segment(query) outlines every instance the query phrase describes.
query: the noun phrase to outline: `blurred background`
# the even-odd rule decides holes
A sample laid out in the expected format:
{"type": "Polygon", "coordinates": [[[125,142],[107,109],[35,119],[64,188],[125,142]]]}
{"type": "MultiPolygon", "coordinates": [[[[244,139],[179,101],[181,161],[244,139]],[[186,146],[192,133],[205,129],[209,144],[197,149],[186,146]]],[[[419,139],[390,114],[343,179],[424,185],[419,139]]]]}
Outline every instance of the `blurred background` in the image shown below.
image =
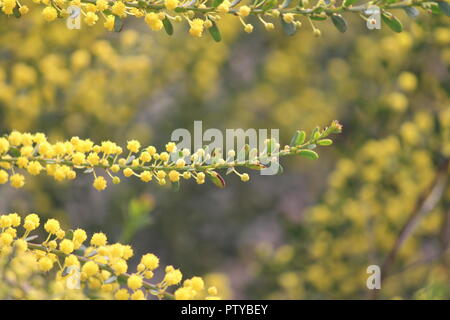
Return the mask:
{"type": "Polygon", "coordinates": [[[223,297],[245,299],[450,298],[450,196],[448,160],[450,153],[450,22],[448,18],[423,14],[414,22],[402,11],[395,14],[403,21],[405,32],[397,34],[389,30],[369,31],[359,17],[348,17],[349,30],[341,35],[330,22],[317,22],[323,36],[315,39],[306,22],[294,37],[287,37],[279,28],[269,33],[259,24],[251,35],[245,34],[237,18],[225,19],[219,24],[224,40],[217,44],[206,34],[201,40],[188,37],[185,25],[177,25],[173,36],[150,31],[143,21],[128,21],[121,33],[109,33],[101,26],[68,31],[63,20],[46,24],[38,13],[17,19],[0,16],[0,134],[15,130],[46,133],[52,141],[78,136],[98,142],[107,139],[123,144],[133,138],[162,148],[175,128],[192,128],[194,120],[203,120],[203,128],[279,128],[281,143],[286,145],[295,130],[324,126],[337,118],[344,126],[344,132],[336,138],[333,147],[322,149],[318,162],[301,158],[283,159],[284,175],[260,176],[256,173],[246,185],[234,177],[228,177],[226,189],[218,189],[211,183],[199,186],[191,182],[184,183],[179,192],[131,179],[100,193],[91,187],[91,177],[82,177],[70,182],[58,183],[44,176],[29,178],[25,189],[18,190],[0,185],[0,212],[36,212],[45,217],[62,219],[65,228],[81,227],[91,232],[103,230],[112,241],[133,244],[136,256],[149,252],[157,253],[164,263],[181,267],[186,276],[204,275],[208,285],[216,285],[223,297]],[[366,267],[373,264],[386,267],[381,289],[376,296],[366,288],[366,267]]]}

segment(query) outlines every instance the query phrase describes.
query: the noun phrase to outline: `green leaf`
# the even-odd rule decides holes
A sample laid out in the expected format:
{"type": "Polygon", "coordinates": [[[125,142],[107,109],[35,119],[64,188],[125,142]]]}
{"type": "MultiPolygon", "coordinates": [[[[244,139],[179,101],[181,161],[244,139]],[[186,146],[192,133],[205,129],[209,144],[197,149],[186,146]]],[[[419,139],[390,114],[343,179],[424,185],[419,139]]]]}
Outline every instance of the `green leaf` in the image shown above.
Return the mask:
{"type": "Polygon", "coordinates": [[[221,35],[216,23],[214,21],[210,21],[212,22],[212,26],[209,28],[208,29],[212,37],[216,42],[220,42],[222,39],[221,35]]]}
{"type": "Polygon", "coordinates": [[[387,24],[391,30],[398,33],[402,32],[403,28],[403,27],[400,21],[393,15],[391,13],[383,12],[382,14],[382,18],[383,22],[387,24]]]}
{"type": "Polygon", "coordinates": [[[173,35],[173,30],[174,32],[172,24],[168,18],[166,17],[162,20],[164,28],[167,34],[169,35],[173,35]]]}
{"type": "Polygon", "coordinates": [[[290,142],[290,145],[291,147],[300,145],[304,143],[306,136],[306,135],[305,131],[303,131],[297,130],[293,137],[292,138],[290,142]]]}
{"type": "Polygon", "coordinates": [[[113,16],[115,17],[114,24],[114,32],[121,32],[121,31],[123,28],[124,24],[122,20],[119,16],[115,15],[113,16]]]}
{"type": "Polygon", "coordinates": [[[19,149],[15,147],[11,147],[9,150],[10,155],[14,157],[16,157],[16,158],[21,156],[20,150],[19,149]]]}
{"type": "Polygon", "coordinates": [[[214,8],[219,6],[224,0],[213,0],[212,6],[214,7],[214,8]]]}
{"type": "Polygon", "coordinates": [[[345,0],[343,4],[345,8],[346,7],[347,7],[355,3],[357,0],[345,0]]]}
{"type": "Polygon", "coordinates": [[[309,17],[313,20],[319,21],[323,21],[327,19],[327,16],[316,15],[312,15],[309,17]]]}
{"type": "Polygon", "coordinates": [[[331,15],[331,19],[336,28],[342,33],[346,32],[347,28],[347,24],[345,19],[341,16],[343,15],[336,14],[332,14],[334,15],[331,15]]]}
{"type": "Polygon", "coordinates": [[[248,168],[254,170],[261,170],[268,167],[263,164],[249,164],[245,166],[248,168]]]}
{"type": "Polygon", "coordinates": [[[320,139],[322,140],[318,140],[317,143],[318,145],[323,146],[328,146],[332,144],[334,142],[330,139],[320,139]]]}
{"type": "Polygon", "coordinates": [[[278,1],[276,0],[267,0],[262,7],[262,11],[267,11],[272,9],[276,7],[278,3],[278,1]]]}
{"type": "Polygon", "coordinates": [[[293,36],[296,32],[296,25],[293,23],[286,23],[282,17],[282,15],[280,15],[280,19],[282,27],[283,27],[283,31],[289,36],[293,36]]]}
{"type": "Polygon", "coordinates": [[[448,2],[442,1],[438,1],[438,4],[440,9],[445,15],[450,16],[450,4],[448,2]]]}
{"type": "Polygon", "coordinates": [[[210,173],[208,175],[210,179],[216,186],[220,188],[224,188],[226,185],[225,181],[221,175],[219,173],[215,172],[214,174],[210,173]]]}
{"type": "Polygon", "coordinates": [[[13,13],[16,18],[20,18],[21,16],[21,12],[20,14],[19,8],[17,5],[15,8],[14,6],[13,13]]]}
{"type": "Polygon", "coordinates": [[[320,129],[319,127],[315,127],[311,133],[310,138],[310,140],[315,140],[315,136],[316,138],[318,133],[319,133],[320,129]]]}
{"type": "Polygon", "coordinates": [[[298,152],[299,155],[307,158],[315,160],[319,158],[318,154],[314,151],[310,150],[302,150],[298,152]]]}
{"type": "Polygon", "coordinates": [[[409,16],[412,18],[417,18],[419,16],[420,12],[419,10],[414,7],[406,7],[402,9],[404,9],[404,10],[407,14],[409,16]]]}

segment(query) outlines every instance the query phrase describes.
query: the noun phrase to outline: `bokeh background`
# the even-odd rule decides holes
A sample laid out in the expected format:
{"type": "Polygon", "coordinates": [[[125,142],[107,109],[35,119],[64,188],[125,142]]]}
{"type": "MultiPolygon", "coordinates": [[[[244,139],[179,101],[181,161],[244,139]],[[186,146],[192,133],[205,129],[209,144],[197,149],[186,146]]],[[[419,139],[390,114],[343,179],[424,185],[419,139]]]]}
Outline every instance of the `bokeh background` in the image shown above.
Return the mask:
{"type": "Polygon", "coordinates": [[[362,18],[348,17],[350,29],[341,35],[330,22],[316,23],[324,36],[315,39],[306,22],[294,37],[285,36],[280,29],[268,32],[258,25],[252,35],[244,34],[237,18],[225,19],[220,25],[224,40],[217,44],[207,35],[199,40],[188,36],[186,26],[177,26],[173,36],[150,31],[142,21],[127,22],[122,33],[109,33],[100,26],[76,31],[66,29],[64,21],[45,23],[37,13],[17,19],[0,16],[0,134],[15,130],[46,133],[52,141],[78,136],[99,142],[109,139],[123,144],[133,138],[162,147],[176,128],[193,128],[193,120],[203,120],[203,128],[279,128],[282,142],[286,144],[295,130],[323,126],[338,118],[344,126],[344,132],[337,137],[333,146],[322,150],[318,162],[300,158],[284,159],[284,174],[275,176],[254,176],[245,185],[235,177],[228,178],[226,189],[187,182],[179,192],[131,179],[100,193],[91,187],[92,177],[81,177],[72,182],[58,183],[44,176],[29,178],[24,190],[0,186],[0,212],[36,212],[43,216],[61,219],[66,227],[81,227],[91,232],[103,230],[111,240],[132,244],[137,255],[152,252],[158,254],[164,263],[181,267],[186,276],[203,275],[210,285],[216,285],[224,298],[256,299],[415,298],[450,298],[450,196],[448,160],[450,153],[450,22],[447,17],[422,15],[414,22],[401,11],[396,14],[404,23],[405,32],[397,34],[387,29],[368,31],[362,18]],[[366,289],[367,265],[384,265],[405,225],[416,214],[418,218],[414,228],[406,233],[399,249],[387,263],[387,274],[377,295],[366,289]]]}

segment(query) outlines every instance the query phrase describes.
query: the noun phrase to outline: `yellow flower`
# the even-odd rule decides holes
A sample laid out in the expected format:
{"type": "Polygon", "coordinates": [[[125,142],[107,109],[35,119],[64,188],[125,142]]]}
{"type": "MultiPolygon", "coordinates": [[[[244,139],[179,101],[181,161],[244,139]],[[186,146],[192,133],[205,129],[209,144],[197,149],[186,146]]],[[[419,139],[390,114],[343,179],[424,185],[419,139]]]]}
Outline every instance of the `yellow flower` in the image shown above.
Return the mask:
{"type": "Polygon", "coordinates": [[[128,268],[127,262],[121,259],[117,261],[112,265],[112,268],[114,271],[116,275],[120,275],[126,272],[127,272],[128,268]]]}
{"type": "Polygon", "coordinates": [[[125,12],[126,8],[126,7],[124,3],[120,1],[118,1],[114,3],[114,4],[111,8],[112,13],[118,16],[123,17],[127,14],[125,12]]]}
{"type": "Polygon", "coordinates": [[[143,283],[143,281],[141,277],[137,275],[132,275],[128,278],[127,283],[128,287],[132,289],[132,290],[136,290],[142,287],[143,283]]]}
{"type": "Polygon", "coordinates": [[[148,269],[152,271],[159,267],[159,258],[157,257],[153,254],[147,254],[141,257],[141,264],[142,264],[148,269]]]}
{"type": "Polygon", "coordinates": [[[106,189],[107,185],[106,179],[104,177],[100,176],[96,178],[95,179],[93,185],[95,189],[101,191],[105,189],[106,189]]]}
{"type": "Polygon", "coordinates": [[[181,282],[182,278],[182,274],[180,270],[176,269],[172,270],[169,270],[171,271],[167,272],[164,278],[165,283],[169,286],[171,285],[175,285],[181,282]]]}
{"type": "Polygon", "coordinates": [[[3,2],[3,6],[2,10],[5,14],[9,15],[13,14],[13,10],[16,6],[16,0],[4,0],[3,2]]]}
{"type": "Polygon", "coordinates": [[[52,234],[56,234],[60,229],[60,223],[55,219],[50,219],[44,224],[44,228],[48,233],[52,234]]]}
{"type": "Polygon", "coordinates": [[[178,6],[179,2],[178,0],[165,0],[165,7],[169,10],[173,10],[178,6]]]}
{"type": "Polygon", "coordinates": [[[225,13],[229,12],[229,11],[231,4],[228,0],[223,1],[217,8],[217,11],[221,13],[225,13]]]}
{"type": "Polygon", "coordinates": [[[239,15],[243,17],[247,17],[250,13],[251,11],[250,7],[249,7],[245,5],[240,7],[238,13],[239,11],[239,15]]]}
{"type": "Polygon", "coordinates": [[[141,146],[141,144],[136,140],[130,140],[132,141],[128,141],[127,145],[127,149],[132,152],[135,153],[137,153],[139,150],[141,146]]]}
{"type": "Polygon", "coordinates": [[[9,145],[9,141],[5,138],[0,138],[0,154],[8,152],[10,144],[9,145]]]}
{"type": "Polygon", "coordinates": [[[39,260],[39,266],[40,270],[46,272],[52,269],[53,265],[53,261],[49,258],[48,257],[44,257],[39,260]]]}
{"type": "Polygon", "coordinates": [[[169,180],[173,182],[176,182],[180,180],[180,173],[178,171],[172,170],[169,173],[169,180]]]}
{"type": "Polygon", "coordinates": [[[32,175],[37,175],[41,172],[43,168],[41,164],[37,161],[32,161],[28,164],[27,169],[28,173],[30,173],[32,175]]]}
{"type": "Polygon", "coordinates": [[[0,170],[0,184],[5,184],[7,181],[8,183],[9,175],[5,170],[0,170]]]}
{"type": "Polygon", "coordinates": [[[245,174],[242,174],[240,178],[241,180],[241,181],[245,182],[249,181],[250,178],[248,174],[247,173],[243,173],[245,174]]]}
{"type": "Polygon", "coordinates": [[[106,21],[104,22],[104,26],[107,30],[112,31],[114,29],[115,21],[115,16],[111,15],[109,15],[106,17],[106,21]]]}
{"type": "Polygon", "coordinates": [[[144,19],[147,24],[152,30],[157,31],[162,29],[163,28],[163,24],[159,17],[159,15],[153,12],[146,14],[145,18],[144,19]]]}
{"type": "Polygon", "coordinates": [[[88,12],[85,17],[84,19],[85,23],[89,26],[91,26],[95,25],[98,20],[98,16],[93,12],[88,12]]]}
{"type": "Polygon", "coordinates": [[[107,8],[108,10],[108,2],[105,0],[97,0],[96,3],[97,10],[102,11],[106,10],[107,8]]]}
{"type": "Polygon", "coordinates": [[[166,144],[166,151],[170,153],[176,152],[177,150],[176,144],[174,142],[170,142],[166,144]]]}
{"type": "Polygon", "coordinates": [[[116,295],[114,295],[117,300],[128,300],[130,296],[127,290],[125,289],[121,289],[119,290],[114,294],[116,295]]]}
{"type": "Polygon", "coordinates": [[[133,175],[133,170],[129,168],[125,168],[127,169],[124,169],[123,173],[125,177],[131,177],[129,176],[133,175]]]}
{"type": "Polygon", "coordinates": [[[10,183],[12,187],[17,188],[21,188],[24,186],[25,182],[25,178],[23,175],[19,174],[15,173],[17,174],[13,174],[10,178],[10,183]]]}
{"type": "Polygon", "coordinates": [[[55,20],[57,17],[57,12],[55,8],[48,6],[42,11],[42,15],[44,19],[44,20],[49,22],[55,20]]]}
{"type": "Polygon", "coordinates": [[[194,18],[190,24],[190,29],[189,31],[191,35],[197,37],[201,37],[203,33],[204,27],[204,22],[202,19],[196,18],[195,20],[194,18]]]}
{"type": "Polygon", "coordinates": [[[0,245],[1,243],[0,249],[1,247],[2,246],[9,246],[13,241],[13,236],[10,234],[6,232],[4,232],[0,234],[0,245]]]}
{"type": "Polygon", "coordinates": [[[134,300],[144,300],[145,298],[145,296],[142,290],[137,290],[139,291],[135,291],[131,296],[131,299],[134,300]]]}
{"type": "Polygon", "coordinates": [[[92,237],[90,243],[94,246],[105,246],[107,242],[107,238],[105,234],[103,233],[94,233],[92,237]]]}
{"type": "Polygon", "coordinates": [[[88,277],[97,274],[99,271],[99,267],[96,262],[91,261],[87,261],[83,266],[81,271],[85,273],[88,277]]]}
{"type": "Polygon", "coordinates": [[[60,249],[63,253],[68,254],[72,253],[74,250],[74,245],[72,241],[68,239],[65,239],[61,241],[59,245],[60,249]]]}
{"type": "Polygon", "coordinates": [[[149,171],[145,171],[140,174],[140,176],[141,180],[145,182],[148,182],[152,180],[152,173],[149,171]]]}
{"type": "Polygon", "coordinates": [[[191,288],[182,287],[182,288],[177,289],[174,294],[176,300],[189,300],[193,298],[195,293],[191,288]]]}

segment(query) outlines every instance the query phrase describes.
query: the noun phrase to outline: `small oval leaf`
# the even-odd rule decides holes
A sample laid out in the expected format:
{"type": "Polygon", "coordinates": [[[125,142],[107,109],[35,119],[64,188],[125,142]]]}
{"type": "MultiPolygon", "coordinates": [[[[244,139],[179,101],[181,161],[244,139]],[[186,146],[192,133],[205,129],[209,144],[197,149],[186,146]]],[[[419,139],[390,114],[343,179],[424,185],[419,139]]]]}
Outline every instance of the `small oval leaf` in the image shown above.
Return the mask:
{"type": "Polygon", "coordinates": [[[222,40],[221,35],[216,23],[214,21],[210,21],[212,22],[212,26],[208,29],[212,37],[216,42],[220,42],[222,40]]]}
{"type": "Polygon", "coordinates": [[[311,159],[315,160],[319,158],[318,154],[314,151],[310,150],[301,150],[297,153],[301,156],[311,159]]]}
{"type": "Polygon", "coordinates": [[[383,22],[387,24],[392,31],[399,33],[403,31],[403,27],[400,21],[393,15],[391,13],[383,12],[382,17],[383,22]]]}
{"type": "Polygon", "coordinates": [[[330,16],[333,23],[338,30],[343,33],[347,31],[347,25],[346,21],[341,15],[337,14],[334,14],[330,16]]]}

